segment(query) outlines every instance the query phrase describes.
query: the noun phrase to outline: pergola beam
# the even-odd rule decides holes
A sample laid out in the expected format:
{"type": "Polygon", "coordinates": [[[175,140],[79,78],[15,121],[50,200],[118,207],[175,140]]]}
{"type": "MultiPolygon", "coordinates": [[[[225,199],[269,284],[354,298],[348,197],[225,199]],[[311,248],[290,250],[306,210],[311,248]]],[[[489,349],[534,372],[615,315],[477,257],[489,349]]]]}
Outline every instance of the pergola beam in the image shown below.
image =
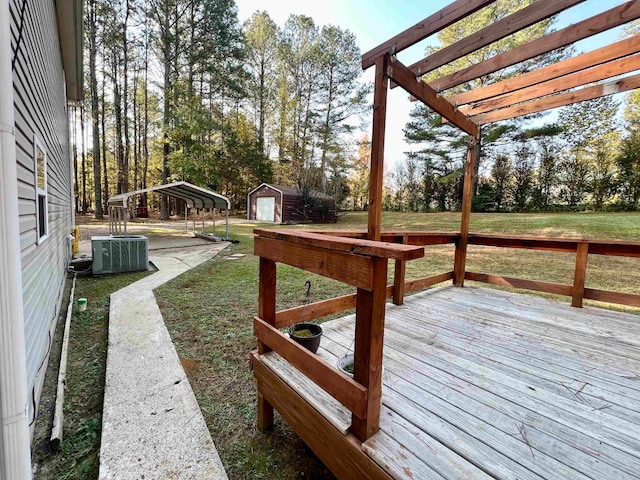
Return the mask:
{"type": "Polygon", "coordinates": [[[362,68],[365,70],[374,65],[377,58],[386,53],[391,53],[396,54],[401,51],[440,31],[461,19],[496,1],[497,0],[457,0],[417,24],[371,50],[362,55],[362,68]]]}
{"type": "Polygon", "coordinates": [[[476,115],[507,107],[531,100],[558,93],[577,87],[586,85],[635,71],[640,69],[640,54],[635,55],[566,76],[545,82],[508,94],[487,100],[460,110],[469,116],[476,115]]]}
{"type": "Polygon", "coordinates": [[[578,90],[552,96],[519,105],[474,116],[470,118],[481,125],[523,116],[528,114],[540,112],[576,103],[635,89],[640,88],[640,74],[636,74],[619,80],[607,82],[602,84],[583,88],[578,90]]]}
{"type": "Polygon", "coordinates": [[[388,61],[386,70],[388,77],[402,87],[408,92],[420,100],[432,109],[473,137],[477,138],[479,134],[479,128],[477,124],[470,120],[452,104],[448,100],[441,96],[432,88],[427,84],[417,79],[414,73],[407,67],[394,57],[390,57],[388,61]]]}
{"type": "Polygon", "coordinates": [[[550,17],[586,0],[539,0],[534,3],[462,39],[455,43],[435,52],[424,59],[409,66],[410,70],[421,75],[434,70],[479,49],[550,17]]]}
{"type": "Polygon", "coordinates": [[[565,28],[549,34],[518,47],[479,63],[440,78],[429,83],[432,87],[441,91],[451,88],[466,82],[522,62],[616,27],[636,19],[640,18],[640,0],[631,0],[604,12],[565,28]]]}
{"type": "Polygon", "coordinates": [[[569,80],[569,74],[584,71],[585,76],[591,75],[592,79],[580,84],[575,84],[559,90],[564,90],[595,81],[601,80],[608,77],[593,78],[593,71],[585,70],[604,64],[603,68],[597,71],[602,72],[615,68],[621,63],[611,62],[640,52],[640,36],[634,36],[607,46],[518,76],[496,83],[448,97],[451,102],[461,105],[485,100],[526,88],[561,77],[569,80]]]}

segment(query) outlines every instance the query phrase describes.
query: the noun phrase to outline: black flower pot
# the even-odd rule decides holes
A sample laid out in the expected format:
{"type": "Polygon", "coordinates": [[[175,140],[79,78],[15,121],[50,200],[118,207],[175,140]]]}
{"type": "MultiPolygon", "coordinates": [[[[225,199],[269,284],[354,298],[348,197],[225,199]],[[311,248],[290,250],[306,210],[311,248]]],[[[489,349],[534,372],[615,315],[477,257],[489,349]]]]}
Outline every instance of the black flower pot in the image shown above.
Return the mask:
{"type": "Polygon", "coordinates": [[[322,333],[322,329],[319,325],[311,323],[299,323],[289,327],[289,331],[290,338],[313,353],[316,353],[320,345],[322,333]]]}

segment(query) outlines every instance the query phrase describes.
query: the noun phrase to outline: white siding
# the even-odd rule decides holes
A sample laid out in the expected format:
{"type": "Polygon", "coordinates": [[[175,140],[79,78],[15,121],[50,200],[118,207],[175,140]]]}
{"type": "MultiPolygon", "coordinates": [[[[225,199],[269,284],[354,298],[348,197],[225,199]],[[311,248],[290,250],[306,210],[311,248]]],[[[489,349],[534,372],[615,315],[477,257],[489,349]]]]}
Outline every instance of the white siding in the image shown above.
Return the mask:
{"type": "Polygon", "coordinates": [[[64,82],[54,0],[27,1],[24,16],[21,21],[22,0],[10,0],[12,40],[12,51],[16,51],[20,29],[22,34],[13,71],[18,173],[18,185],[26,347],[30,422],[34,417],[46,368],[51,334],[58,314],[65,280],[68,249],[66,236],[71,232],[72,208],[70,196],[72,176],[69,157],[68,128],[64,82]],[[34,137],[45,147],[47,158],[48,237],[38,245],[36,241],[36,213],[34,137]]]}

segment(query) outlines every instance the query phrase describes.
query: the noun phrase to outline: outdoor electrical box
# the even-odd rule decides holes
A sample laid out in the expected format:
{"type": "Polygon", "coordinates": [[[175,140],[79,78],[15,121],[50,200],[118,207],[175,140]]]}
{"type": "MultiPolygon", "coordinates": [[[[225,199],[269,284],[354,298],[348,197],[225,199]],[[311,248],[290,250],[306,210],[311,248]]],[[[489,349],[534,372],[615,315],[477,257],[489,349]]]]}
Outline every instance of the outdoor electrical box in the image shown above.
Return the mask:
{"type": "Polygon", "coordinates": [[[147,237],[139,235],[128,235],[124,236],[95,236],[91,238],[93,262],[92,271],[95,275],[123,272],[142,271],[147,270],[149,261],[148,258],[148,241],[147,237]]]}

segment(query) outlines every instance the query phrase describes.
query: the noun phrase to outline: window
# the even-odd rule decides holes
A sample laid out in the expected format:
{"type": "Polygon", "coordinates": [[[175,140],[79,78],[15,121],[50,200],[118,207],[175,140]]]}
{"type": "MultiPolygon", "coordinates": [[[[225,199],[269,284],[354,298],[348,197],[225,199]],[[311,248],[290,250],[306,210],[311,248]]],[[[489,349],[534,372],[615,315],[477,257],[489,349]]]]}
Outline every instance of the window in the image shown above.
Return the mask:
{"type": "Polygon", "coordinates": [[[48,233],[47,198],[47,158],[44,147],[36,140],[35,142],[35,165],[36,199],[36,213],[37,243],[39,244],[46,238],[48,233]]]}

